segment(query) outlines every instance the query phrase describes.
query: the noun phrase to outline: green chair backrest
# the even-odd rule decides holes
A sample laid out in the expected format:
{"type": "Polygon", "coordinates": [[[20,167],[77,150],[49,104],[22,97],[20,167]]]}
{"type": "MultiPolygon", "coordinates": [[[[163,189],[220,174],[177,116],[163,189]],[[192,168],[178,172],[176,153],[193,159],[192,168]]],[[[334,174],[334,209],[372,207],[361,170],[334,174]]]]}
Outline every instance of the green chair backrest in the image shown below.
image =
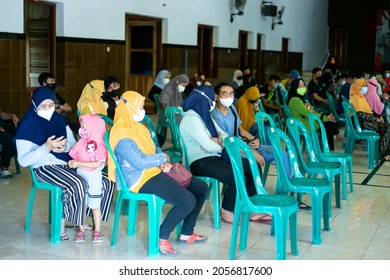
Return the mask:
{"type": "MultiPolygon", "coordinates": [[[[265,127],[265,123],[264,119],[268,120],[269,126],[274,127],[276,126],[274,119],[268,114],[264,111],[260,111],[255,114],[255,119],[257,123],[258,127],[258,132],[261,146],[262,145],[266,145],[267,141],[267,137],[266,132],[267,134],[265,127]]],[[[258,102],[261,103],[261,101],[258,102]]]]}
{"type": "Polygon", "coordinates": [[[180,137],[181,137],[179,129],[179,124],[181,120],[183,111],[177,107],[173,106],[168,106],[165,110],[165,115],[169,125],[171,132],[172,139],[171,139],[173,146],[176,151],[182,152],[182,146],[180,142],[180,137]]]}
{"type": "Polygon", "coordinates": [[[101,114],[97,114],[105,121],[106,125],[107,125],[111,127],[113,126],[113,120],[108,116],[101,114]]]}
{"type": "Polygon", "coordinates": [[[148,128],[154,143],[156,147],[159,147],[158,137],[157,136],[155,128],[153,122],[149,116],[147,115],[145,115],[144,119],[140,122],[147,125],[145,126],[149,127],[148,128]]]}
{"type": "Polygon", "coordinates": [[[242,153],[244,153],[249,162],[253,179],[255,183],[255,186],[257,194],[268,194],[264,188],[262,182],[259,170],[253,152],[249,146],[239,138],[235,136],[230,136],[225,138],[224,145],[229,155],[234,173],[235,180],[237,189],[237,200],[242,200],[248,205],[253,205],[248,195],[246,187],[246,183],[242,161],[242,153]]]}
{"type": "Polygon", "coordinates": [[[357,115],[356,111],[353,107],[349,102],[348,100],[343,97],[342,105],[344,110],[344,114],[346,119],[346,126],[347,124],[348,133],[352,133],[352,134],[356,135],[356,132],[362,132],[362,131],[357,115]]]}
{"type": "Polygon", "coordinates": [[[337,112],[336,107],[336,102],[333,97],[332,95],[327,92],[326,93],[329,103],[331,113],[334,115],[336,123],[343,122],[345,121],[345,119],[340,117],[337,112]]]}
{"type": "Polygon", "coordinates": [[[308,118],[310,126],[313,141],[314,147],[315,150],[317,155],[320,153],[326,153],[330,152],[329,146],[327,138],[327,133],[323,123],[319,116],[315,114],[309,114],[308,118]],[[319,127],[319,134],[317,133],[316,128],[317,127],[319,127]],[[316,125],[317,122],[317,126],[316,125]]]}
{"type": "Polygon", "coordinates": [[[161,104],[159,99],[160,95],[161,94],[156,93],[155,95],[154,93],[154,98],[156,106],[156,108],[158,116],[158,122],[161,124],[166,124],[166,121],[161,104]]]}

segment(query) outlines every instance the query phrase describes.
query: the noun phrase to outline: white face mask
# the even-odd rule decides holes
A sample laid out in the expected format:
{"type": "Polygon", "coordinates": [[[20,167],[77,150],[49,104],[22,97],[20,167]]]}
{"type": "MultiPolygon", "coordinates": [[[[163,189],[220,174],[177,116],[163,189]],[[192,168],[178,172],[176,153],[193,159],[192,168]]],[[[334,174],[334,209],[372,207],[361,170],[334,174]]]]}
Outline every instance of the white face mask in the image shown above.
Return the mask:
{"type": "Polygon", "coordinates": [[[226,107],[230,107],[232,104],[234,100],[232,97],[228,97],[223,99],[221,98],[219,99],[221,104],[226,107]]]}
{"type": "Polygon", "coordinates": [[[133,117],[134,121],[139,122],[143,120],[145,116],[145,110],[143,109],[141,110],[137,110],[137,114],[134,114],[133,117]]]}
{"type": "Polygon", "coordinates": [[[166,78],[164,80],[163,78],[163,82],[165,85],[171,80],[167,78],[166,78]]]}
{"type": "Polygon", "coordinates": [[[196,84],[197,86],[201,86],[202,84],[202,82],[201,81],[197,81],[196,84]]]}
{"type": "Polygon", "coordinates": [[[342,86],[347,82],[344,80],[342,81],[341,82],[341,86],[342,86]]]}
{"type": "Polygon", "coordinates": [[[363,86],[361,90],[362,95],[365,95],[367,93],[368,89],[368,87],[367,86],[363,86]]]}
{"type": "Polygon", "coordinates": [[[385,76],[387,78],[389,78],[390,77],[390,73],[386,73],[385,76]]]}
{"type": "Polygon", "coordinates": [[[179,92],[183,92],[185,89],[185,87],[181,85],[178,85],[178,90],[179,92]]]}
{"type": "Polygon", "coordinates": [[[49,121],[50,121],[51,118],[54,112],[55,108],[54,107],[46,110],[37,110],[37,112],[38,116],[39,116],[49,121]]]}

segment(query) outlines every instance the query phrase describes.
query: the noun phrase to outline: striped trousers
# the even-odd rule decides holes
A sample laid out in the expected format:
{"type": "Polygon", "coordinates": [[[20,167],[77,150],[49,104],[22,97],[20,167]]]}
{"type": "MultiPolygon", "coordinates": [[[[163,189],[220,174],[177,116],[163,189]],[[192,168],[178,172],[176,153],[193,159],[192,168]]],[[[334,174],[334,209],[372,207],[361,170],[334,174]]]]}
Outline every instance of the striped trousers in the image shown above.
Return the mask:
{"type": "MultiPolygon", "coordinates": [[[[63,213],[63,217],[66,221],[79,226],[85,224],[85,215],[92,216],[92,210],[85,207],[85,198],[88,185],[84,178],[78,174],[75,170],[71,169],[66,165],[46,165],[33,169],[38,181],[47,183],[58,186],[62,189],[63,213]]],[[[108,217],[114,190],[114,183],[108,179],[107,174],[103,173],[102,180],[102,193],[101,206],[102,220],[107,221],[108,217]]]]}

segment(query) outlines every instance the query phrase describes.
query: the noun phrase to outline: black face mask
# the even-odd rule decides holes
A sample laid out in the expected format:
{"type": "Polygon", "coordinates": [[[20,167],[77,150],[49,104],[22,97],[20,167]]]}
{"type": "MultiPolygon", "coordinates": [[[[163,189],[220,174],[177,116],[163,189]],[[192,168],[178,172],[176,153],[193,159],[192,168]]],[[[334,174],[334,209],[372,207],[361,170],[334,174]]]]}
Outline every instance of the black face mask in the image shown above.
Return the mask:
{"type": "Polygon", "coordinates": [[[107,92],[110,97],[115,97],[119,96],[119,91],[117,90],[112,90],[111,92],[107,92]]]}
{"type": "Polygon", "coordinates": [[[47,84],[48,89],[49,88],[54,92],[56,88],[57,85],[54,83],[52,84],[47,84]]]}

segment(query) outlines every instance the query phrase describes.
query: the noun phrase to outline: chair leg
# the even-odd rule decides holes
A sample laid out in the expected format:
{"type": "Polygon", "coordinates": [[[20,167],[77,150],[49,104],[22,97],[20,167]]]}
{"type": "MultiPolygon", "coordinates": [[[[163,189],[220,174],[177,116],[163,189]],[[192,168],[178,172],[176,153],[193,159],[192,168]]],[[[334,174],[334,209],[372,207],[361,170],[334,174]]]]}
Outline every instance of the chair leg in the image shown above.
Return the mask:
{"type": "Polygon", "coordinates": [[[54,190],[50,190],[50,202],[51,206],[50,207],[51,216],[50,229],[51,227],[50,236],[50,242],[56,244],[61,242],[61,232],[62,214],[63,210],[62,195],[62,191],[59,187],[54,190]]]}
{"type": "Polygon", "coordinates": [[[342,177],[342,198],[343,200],[347,200],[347,170],[346,171],[347,166],[346,166],[345,162],[341,165],[342,177]]]}
{"type": "Polygon", "coordinates": [[[232,232],[230,244],[230,256],[229,254],[230,260],[234,260],[235,259],[235,255],[237,240],[238,231],[240,216],[241,216],[238,210],[236,210],[234,214],[234,218],[232,228],[232,232]]]}
{"type": "Polygon", "coordinates": [[[152,201],[150,204],[148,201],[148,209],[149,231],[149,246],[148,255],[150,256],[154,256],[159,254],[159,244],[160,222],[162,210],[162,209],[164,202],[160,197],[154,196],[152,201]]]}
{"type": "Polygon", "coordinates": [[[318,245],[322,243],[321,236],[321,222],[322,201],[323,198],[318,195],[311,195],[312,207],[312,244],[318,245]]]}
{"type": "Polygon", "coordinates": [[[291,253],[294,255],[298,256],[299,254],[297,243],[297,234],[298,236],[297,229],[297,212],[295,212],[291,214],[289,218],[290,239],[291,253]]]}
{"type": "Polygon", "coordinates": [[[245,251],[247,244],[248,230],[249,226],[250,214],[249,212],[243,212],[241,216],[241,223],[240,242],[240,251],[245,251]]]}
{"type": "MultiPolygon", "coordinates": [[[[340,174],[336,174],[334,178],[335,182],[335,198],[336,206],[337,208],[341,208],[340,193],[340,174]]],[[[331,205],[331,199],[329,199],[330,203],[331,205]]],[[[343,183],[343,189],[344,187],[344,181],[343,183]]],[[[346,183],[345,186],[346,188],[346,183]]],[[[330,208],[331,210],[331,207],[330,208]]]]}
{"type": "Polygon", "coordinates": [[[265,163],[264,172],[263,170],[262,179],[262,183],[264,187],[266,182],[266,181],[270,166],[270,163],[265,163]]]}
{"type": "Polygon", "coordinates": [[[285,260],[286,258],[286,249],[287,229],[287,221],[288,220],[283,217],[283,213],[278,214],[280,215],[273,215],[274,222],[275,226],[275,238],[276,258],[278,260],[285,260]]]}
{"type": "MultiPolygon", "coordinates": [[[[113,226],[112,239],[111,246],[114,247],[116,246],[117,233],[118,229],[120,216],[122,205],[123,200],[121,190],[119,193],[118,191],[117,201],[116,205],[114,221],[113,226]]],[[[127,222],[130,223],[130,221],[127,222]]]]}
{"type": "Polygon", "coordinates": [[[219,183],[216,179],[214,182],[211,182],[210,187],[212,188],[213,196],[213,203],[214,221],[214,228],[219,229],[220,227],[220,192],[219,183]]]}
{"type": "Polygon", "coordinates": [[[31,188],[29,201],[28,204],[26,219],[26,223],[25,230],[27,234],[30,230],[31,221],[32,217],[33,208],[35,197],[36,190],[35,186],[32,186],[31,188]]]}

